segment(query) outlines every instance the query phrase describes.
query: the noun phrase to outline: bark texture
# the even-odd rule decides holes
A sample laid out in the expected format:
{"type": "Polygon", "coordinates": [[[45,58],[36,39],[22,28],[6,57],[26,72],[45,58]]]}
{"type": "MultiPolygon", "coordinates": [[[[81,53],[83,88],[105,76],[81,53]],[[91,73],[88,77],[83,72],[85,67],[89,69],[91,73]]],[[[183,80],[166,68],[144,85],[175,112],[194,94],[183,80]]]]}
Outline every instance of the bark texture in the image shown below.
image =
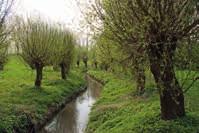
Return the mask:
{"type": "Polygon", "coordinates": [[[136,82],[137,88],[136,86],[137,90],[138,95],[142,95],[144,93],[145,89],[145,75],[144,68],[138,64],[136,64],[135,69],[135,74],[136,82]]]}
{"type": "Polygon", "coordinates": [[[66,68],[64,64],[60,64],[61,70],[61,75],[62,79],[64,79],[65,81],[66,77],[66,68]]]}
{"type": "Polygon", "coordinates": [[[166,46],[168,47],[162,48],[167,44],[161,44],[157,46],[151,46],[150,49],[149,53],[150,67],[152,73],[155,79],[155,81],[159,90],[160,95],[161,115],[162,119],[167,120],[175,119],[179,117],[181,117],[185,115],[184,101],[184,97],[182,89],[180,86],[175,74],[174,67],[174,63],[173,61],[176,45],[171,45],[171,47],[166,46]]]}
{"type": "Polygon", "coordinates": [[[40,65],[36,63],[35,65],[36,71],[36,75],[35,86],[38,88],[42,87],[41,86],[42,79],[43,75],[42,77],[43,66],[40,65]]]}

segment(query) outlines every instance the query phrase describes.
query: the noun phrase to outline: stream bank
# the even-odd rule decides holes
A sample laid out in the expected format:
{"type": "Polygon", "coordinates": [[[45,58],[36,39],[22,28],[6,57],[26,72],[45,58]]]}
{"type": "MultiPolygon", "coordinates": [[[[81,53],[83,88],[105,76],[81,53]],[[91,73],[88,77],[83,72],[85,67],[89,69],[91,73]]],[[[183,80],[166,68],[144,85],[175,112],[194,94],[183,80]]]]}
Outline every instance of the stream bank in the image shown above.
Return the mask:
{"type": "Polygon", "coordinates": [[[100,81],[104,82],[103,90],[100,97],[95,104],[92,109],[89,117],[89,121],[85,133],[139,133],[199,133],[199,108],[198,104],[199,96],[199,82],[195,84],[195,86],[186,93],[185,96],[186,101],[185,102],[187,112],[185,117],[181,118],[171,121],[165,121],[161,119],[160,114],[160,105],[159,94],[154,83],[153,79],[150,78],[149,72],[146,72],[146,76],[147,80],[145,93],[141,96],[136,96],[136,85],[132,78],[127,76],[118,75],[111,73],[103,71],[89,71],[88,73],[100,81]]]}
{"type": "Polygon", "coordinates": [[[33,126],[31,130],[32,133],[35,133],[40,132],[45,125],[57,115],[57,113],[61,111],[65,106],[65,105],[73,100],[84,92],[85,92],[87,87],[86,86],[82,86],[81,88],[74,92],[73,93],[71,96],[67,97],[66,98],[66,99],[58,104],[58,106],[53,107],[49,108],[49,110],[43,121],[41,121],[38,123],[34,125],[33,126]]]}
{"type": "Polygon", "coordinates": [[[42,85],[41,89],[36,89],[34,86],[35,72],[26,65],[24,63],[19,56],[10,56],[7,63],[6,62],[4,71],[0,71],[0,85],[1,83],[0,90],[0,133],[27,133],[36,132],[41,124],[46,122],[53,113],[60,105],[67,98],[73,95],[74,93],[79,91],[81,87],[85,85],[85,80],[84,80],[82,71],[78,69],[74,68],[72,69],[67,77],[67,80],[60,80],[60,71],[55,71],[50,67],[45,67],[43,71],[43,76],[42,85]]]}
{"type": "Polygon", "coordinates": [[[48,123],[42,130],[41,133],[83,133],[86,128],[89,118],[89,116],[91,109],[93,105],[99,97],[101,92],[102,84],[97,81],[88,75],[86,75],[87,87],[86,91],[85,91],[79,95],[71,101],[65,105],[65,107],[55,116],[53,120],[48,123]]]}

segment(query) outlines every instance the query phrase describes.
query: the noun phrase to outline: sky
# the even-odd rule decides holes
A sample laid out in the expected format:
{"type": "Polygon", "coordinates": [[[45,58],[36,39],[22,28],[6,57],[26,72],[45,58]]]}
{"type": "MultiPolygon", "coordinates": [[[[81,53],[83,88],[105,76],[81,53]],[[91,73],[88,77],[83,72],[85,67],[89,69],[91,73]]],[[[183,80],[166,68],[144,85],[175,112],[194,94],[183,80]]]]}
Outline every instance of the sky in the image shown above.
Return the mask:
{"type": "MultiPolygon", "coordinates": [[[[79,6],[77,4],[76,0],[16,0],[15,3],[15,5],[13,11],[15,15],[24,16],[22,17],[31,16],[38,16],[38,15],[43,19],[54,22],[58,23],[63,24],[70,29],[80,34],[83,32],[85,32],[85,30],[82,30],[82,22],[84,19],[79,6]]],[[[81,2],[88,3],[83,5],[86,7],[90,0],[81,0],[81,2]]],[[[83,8],[82,6],[81,9],[83,8]]]]}

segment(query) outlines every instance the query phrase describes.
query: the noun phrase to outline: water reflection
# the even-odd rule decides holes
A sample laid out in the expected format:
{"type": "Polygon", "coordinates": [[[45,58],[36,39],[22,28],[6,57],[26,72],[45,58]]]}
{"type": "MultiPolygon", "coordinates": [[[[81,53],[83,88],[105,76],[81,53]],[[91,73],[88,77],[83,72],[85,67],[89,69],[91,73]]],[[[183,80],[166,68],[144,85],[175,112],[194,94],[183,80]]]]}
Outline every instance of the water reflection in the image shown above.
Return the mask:
{"type": "Polygon", "coordinates": [[[66,105],[66,107],[55,117],[53,121],[44,128],[43,133],[83,133],[86,127],[88,120],[90,111],[92,106],[96,100],[100,95],[101,87],[102,87],[101,84],[100,84],[93,80],[89,77],[86,77],[88,82],[88,87],[86,92],[85,92],[81,95],[75,100],[66,105]]]}

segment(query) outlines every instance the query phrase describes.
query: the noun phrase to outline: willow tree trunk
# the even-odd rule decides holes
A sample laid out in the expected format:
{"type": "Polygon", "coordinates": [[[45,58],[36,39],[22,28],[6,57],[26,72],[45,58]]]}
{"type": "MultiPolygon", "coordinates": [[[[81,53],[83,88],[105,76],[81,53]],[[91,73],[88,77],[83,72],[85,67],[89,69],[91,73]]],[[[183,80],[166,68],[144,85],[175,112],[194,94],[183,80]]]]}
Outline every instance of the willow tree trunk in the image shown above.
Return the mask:
{"type": "Polygon", "coordinates": [[[180,86],[178,81],[177,80],[174,69],[174,64],[173,59],[174,57],[175,47],[166,48],[160,52],[159,47],[152,47],[150,50],[149,54],[150,66],[151,71],[155,79],[155,81],[159,90],[160,94],[160,95],[161,115],[162,119],[166,120],[177,119],[175,118],[181,117],[185,115],[184,101],[184,97],[182,89],[180,86]]]}
{"type": "Polygon", "coordinates": [[[78,60],[77,60],[77,65],[78,69],[80,65],[80,61],[78,60]]]}
{"type": "Polygon", "coordinates": [[[88,61],[84,61],[85,67],[86,69],[88,67],[87,62],[88,61]]]}
{"type": "Polygon", "coordinates": [[[35,87],[40,88],[41,86],[42,76],[43,66],[41,66],[37,64],[35,65],[36,73],[36,78],[35,83],[35,87]]]}
{"type": "Polygon", "coordinates": [[[66,68],[64,64],[60,64],[61,70],[61,75],[62,79],[64,79],[65,81],[66,77],[66,68]]]}
{"type": "Polygon", "coordinates": [[[98,67],[98,65],[96,61],[94,64],[95,65],[95,69],[99,68],[98,67]]]}
{"type": "Polygon", "coordinates": [[[134,65],[134,70],[135,72],[134,73],[136,81],[136,86],[138,95],[142,95],[144,93],[145,87],[145,74],[144,67],[137,63],[138,64],[134,64],[135,66],[134,65]]]}

